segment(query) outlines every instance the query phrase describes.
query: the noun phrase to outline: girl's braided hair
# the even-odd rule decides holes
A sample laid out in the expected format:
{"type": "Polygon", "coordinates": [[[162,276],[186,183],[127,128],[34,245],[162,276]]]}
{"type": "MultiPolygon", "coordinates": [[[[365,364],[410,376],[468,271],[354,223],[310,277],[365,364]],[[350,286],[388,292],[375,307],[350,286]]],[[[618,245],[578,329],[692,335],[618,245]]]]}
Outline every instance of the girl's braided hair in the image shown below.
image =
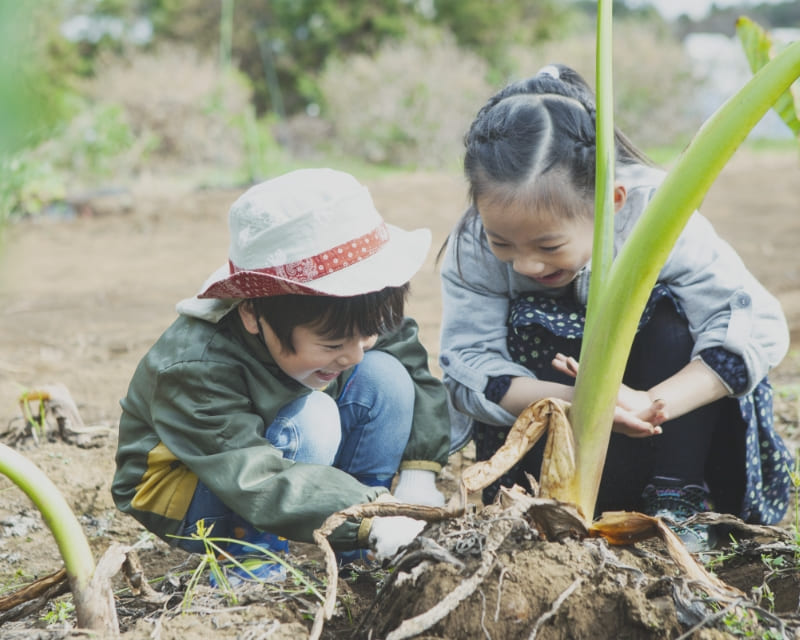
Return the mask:
{"type": "MultiPolygon", "coordinates": [[[[594,199],[596,160],[596,107],[593,91],[579,73],[566,65],[552,64],[542,68],[535,76],[508,85],[490,98],[477,114],[464,138],[465,149],[464,171],[469,183],[470,206],[462,217],[454,232],[458,237],[467,226],[478,218],[477,199],[490,189],[494,197],[504,194],[509,200],[515,198],[523,188],[528,195],[534,193],[527,187],[538,187],[537,197],[544,203],[553,196],[551,177],[557,177],[562,185],[564,181],[575,190],[570,199],[576,202],[588,202],[594,199]]],[[[616,162],[623,164],[653,164],[618,128],[614,130],[616,162]]],[[[587,207],[564,209],[565,215],[582,215],[587,207]]]]}

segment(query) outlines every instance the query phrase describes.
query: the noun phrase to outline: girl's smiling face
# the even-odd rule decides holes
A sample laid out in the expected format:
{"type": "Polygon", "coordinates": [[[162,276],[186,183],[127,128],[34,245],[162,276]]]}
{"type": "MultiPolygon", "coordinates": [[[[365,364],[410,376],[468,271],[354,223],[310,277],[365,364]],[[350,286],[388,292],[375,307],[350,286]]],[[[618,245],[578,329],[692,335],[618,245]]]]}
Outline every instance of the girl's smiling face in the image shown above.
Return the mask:
{"type": "Polygon", "coordinates": [[[533,210],[521,199],[505,200],[480,196],[476,202],[491,252],[501,261],[510,264],[515,272],[534,280],[543,286],[550,288],[561,287],[571,282],[577,274],[591,260],[593,241],[593,219],[587,215],[579,215],[569,218],[554,212],[545,211],[540,208],[533,210]]]}

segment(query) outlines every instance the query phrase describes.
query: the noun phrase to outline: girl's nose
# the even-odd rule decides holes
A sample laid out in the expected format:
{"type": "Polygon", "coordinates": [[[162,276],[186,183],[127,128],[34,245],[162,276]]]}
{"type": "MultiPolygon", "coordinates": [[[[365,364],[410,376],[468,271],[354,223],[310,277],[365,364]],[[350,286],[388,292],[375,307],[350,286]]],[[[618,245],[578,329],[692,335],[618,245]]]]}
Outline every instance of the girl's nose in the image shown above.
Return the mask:
{"type": "Polygon", "coordinates": [[[511,267],[518,273],[525,276],[534,277],[541,274],[545,268],[545,264],[539,260],[531,257],[522,257],[514,259],[511,267]]]}

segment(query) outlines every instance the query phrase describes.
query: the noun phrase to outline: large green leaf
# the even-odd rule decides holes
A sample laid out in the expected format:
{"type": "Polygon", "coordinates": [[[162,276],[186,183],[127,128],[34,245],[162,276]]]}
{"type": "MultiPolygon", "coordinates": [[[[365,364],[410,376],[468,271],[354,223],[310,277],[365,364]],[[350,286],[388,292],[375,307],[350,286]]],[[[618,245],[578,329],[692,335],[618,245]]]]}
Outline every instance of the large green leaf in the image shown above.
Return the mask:
{"type": "MultiPolygon", "coordinates": [[[[737,20],[736,31],[753,73],[757,72],[773,58],[776,52],[774,43],[769,33],[758,24],[743,15],[737,20]]],[[[781,95],[773,106],[774,109],[796,137],[800,138],[800,94],[793,84],[788,90],[781,95]]]]}
{"type": "Polygon", "coordinates": [[[638,322],[658,275],[683,228],[721,170],[752,129],[776,101],[800,76],[800,42],[794,42],[778,52],[733,96],[706,121],[659,187],[612,265],[593,318],[586,323],[579,370],[569,417],[575,435],[576,471],[568,491],[585,518],[592,519],[611,430],[616,399],[638,322]]]}

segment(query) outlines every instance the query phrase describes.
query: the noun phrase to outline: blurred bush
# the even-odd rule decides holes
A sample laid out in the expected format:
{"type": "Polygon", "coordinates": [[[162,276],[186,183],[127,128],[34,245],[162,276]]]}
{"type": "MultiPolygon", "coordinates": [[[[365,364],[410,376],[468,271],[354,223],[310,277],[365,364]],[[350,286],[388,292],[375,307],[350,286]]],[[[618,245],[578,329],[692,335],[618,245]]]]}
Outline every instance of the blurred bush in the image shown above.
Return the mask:
{"type": "Polygon", "coordinates": [[[154,141],[147,168],[155,170],[168,168],[179,171],[215,164],[221,167],[234,167],[241,161],[245,144],[243,129],[232,125],[232,117],[252,109],[252,93],[247,81],[241,74],[224,72],[213,58],[203,56],[188,46],[164,45],[147,52],[133,50],[122,56],[104,54],[96,65],[95,75],[85,83],[85,93],[94,101],[112,101],[122,106],[137,139],[148,138],[154,141]]]}
{"type": "MultiPolygon", "coordinates": [[[[700,127],[702,120],[693,100],[694,93],[702,86],[703,78],[697,77],[687,53],[661,20],[628,20],[617,20],[614,25],[613,76],[615,103],[615,122],[641,149],[688,142],[690,136],[700,127]]],[[[595,34],[591,30],[586,32],[540,43],[531,48],[514,47],[510,54],[516,78],[528,77],[548,63],[560,62],[569,65],[581,73],[591,86],[595,86],[595,34]]]]}
{"type": "Polygon", "coordinates": [[[45,141],[23,147],[1,161],[0,174],[0,218],[39,213],[46,204],[66,199],[72,194],[106,185],[126,185],[141,176],[151,174],[190,176],[198,183],[248,183],[268,175],[271,162],[280,162],[281,151],[270,130],[274,119],[256,117],[249,82],[243,74],[224,68],[187,47],[166,46],[151,50],[132,49],[121,54],[106,51],[95,60],[93,75],[80,81],[79,92],[71,96],[71,113],[77,114],[52,126],[45,141]]]}
{"type": "Polygon", "coordinates": [[[138,161],[126,165],[129,172],[168,172],[206,176],[204,180],[248,183],[264,177],[275,162],[280,162],[281,151],[272,133],[275,120],[274,113],[260,118],[255,113],[252,84],[246,75],[186,45],[163,43],[149,50],[131,49],[120,55],[104,55],[99,59],[93,76],[84,85],[86,95],[97,102],[112,101],[121,105],[139,145],[138,161]]]}
{"type": "Polygon", "coordinates": [[[403,41],[384,43],[374,56],[357,55],[329,60],[318,81],[323,97],[323,118],[330,122],[332,129],[332,146],[344,153],[360,157],[370,162],[420,168],[458,168],[463,152],[462,139],[473,117],[491,91],[486,79],[488,67],[483,59],[457,46],[454,38],[446,32],[428,28],[403,41]]]}

